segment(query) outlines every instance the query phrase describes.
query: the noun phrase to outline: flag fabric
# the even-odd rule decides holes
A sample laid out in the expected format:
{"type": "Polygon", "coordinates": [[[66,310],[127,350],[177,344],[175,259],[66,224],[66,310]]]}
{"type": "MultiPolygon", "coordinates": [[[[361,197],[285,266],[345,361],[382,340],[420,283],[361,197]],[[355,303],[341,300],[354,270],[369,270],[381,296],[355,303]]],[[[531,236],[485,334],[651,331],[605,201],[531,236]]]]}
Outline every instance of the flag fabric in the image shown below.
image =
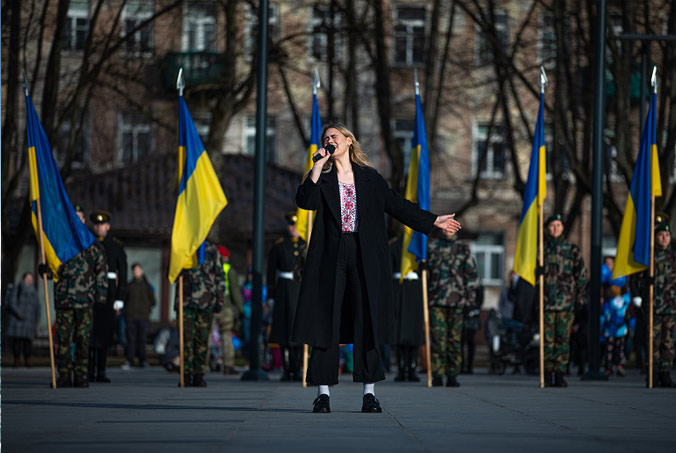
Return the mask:
{"type": "MultiPolygon", "coordinates": [[[[416,94],[416,110],[414,131],[405,196],[409,201],[417,202],[422,209],[429,210],[430,200],[429,163],[428,148],[424,118],[419,94],[416,94]]],[[[401,280],[410,272],[418,269],[418,262],[426,260],[427,254],[427,235],[417,232],[405,227],[402,249],[401,274],[401,280]]]]}
{"type": "Polygon", "coordinates": [[[179,95],[179,129],[178,170],[179,190],[172,234],[169,279],[173,284],[183,268],[195,268],[198,263],[198,250],[205,240],[213,223],[220,212],[227,204],[227,200],[209,158],[196,129],[183,97],[179,95]]]}
{"type": "Polygon", "coordinates": [[[640,142],[639,151],[633,174],[621,227],[614,267],[612,275],[613,279],[645,270],[650,266],[651,223],[651,196],[660,197],[662,194],[656,135],[656,94],[652,93],[651,99],[640,142]]]}
{"type": "Polygon", "coordinates": [[[29,162],[31,215],[34,231],[39,242],[38,205],[39,198],[43,231],[43,241],[47,263],[55,280],[58,280],[58,268],[78,253],[88,248],[96,239],[81,221],[77,215],[68,197],[57,165],[52,154],[49,142],[34,107],[30,96],[26,93],[27,130],[29,162]]]}
{"type": "Polygon", "coordinates": [[[544,133],[544,94],[541,92],[538,116],[533,141],[528,176],[524,196],[524,200],[517,238],[517,243],[514,264],[514,271],[522,278],[535,286],[535,270],[537,262],[538,234],[539,227],[538,223],[540,211],[546,195],[546,151],[544,133]]]}
{"type": "MultiPolygon", "coordinates": [[[[310,143],[305,163],[304,175],[312,168],[314,163],[312,159],[313,154],[320,148],[320,136],[322,127],[317,98],[316,94],[313,94],[312,117],[310,143]]],[[[298,232],[302,239],[306,241],[308,240],[309,220],[309,211],[298,208],[296,214],[297,219],[295,225],[298,232]]]]}

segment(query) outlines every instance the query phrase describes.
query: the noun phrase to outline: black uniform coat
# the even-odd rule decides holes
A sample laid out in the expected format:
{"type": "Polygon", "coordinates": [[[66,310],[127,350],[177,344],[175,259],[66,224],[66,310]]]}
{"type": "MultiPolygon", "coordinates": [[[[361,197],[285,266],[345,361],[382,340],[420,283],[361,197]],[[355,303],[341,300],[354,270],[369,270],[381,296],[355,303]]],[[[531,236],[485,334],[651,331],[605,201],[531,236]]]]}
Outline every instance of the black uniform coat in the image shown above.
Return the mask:
{"type": "Polygon", "coordinates": [[[108,286],[107,297],[105,305],[101,304],[95,304],[94,309],[94,318],[92,336],[95,341],[93,346],[98,347],[108,347],[114,344],[115,312],[112,306],[116,300],[126,301],[127,275],[127,256],[120,242],[108,234],[101,242],[105,251],[108,273],[116,273],[116,279],[108,279],[108,286]]]}
{"type": "MultiPolygon", "coordinates": [[[[437,216],[420,208],[391,189],[381,175],[373,169],[352,164],[357,202],[358,236],[365,277],[368,303],[371,315],[375,346],[392,343],[394,339],[394,312],[392,274],[384,212],[412,228],[426,234],[431,233],[437,216]]],[[[322,173],[316,184],[308,177],[297,190],[296,203],[300,208],[317,211],[303,273],[300,295],[292,335],[292,341],[329,349],[331,345],[333,303],[338,249],[341,233],[341,212],[337,173],[334,165],[330,172],[322,173]]],[[[353,343],[353,322],[342,322],[340,343],[353,343]]],[[[349,311],[350,303],[344,303],[341,319],[353,321],[354,317],[349,311]]]]}
{"type": "Polygon", "coordinates": [[[270,342],[286,346],[290,345],[291,331],[295,316],[300,288],[300,283],[295,280],[278,277],[278,272],[293,272],[296,264],[305,251],[305,242],[299,238],[295,241],[288,235],[276,243],[271,249],[268,256],[268,265],[267,280],[268,296],[274,298],[274,304],[270,337],[270,342]]]}

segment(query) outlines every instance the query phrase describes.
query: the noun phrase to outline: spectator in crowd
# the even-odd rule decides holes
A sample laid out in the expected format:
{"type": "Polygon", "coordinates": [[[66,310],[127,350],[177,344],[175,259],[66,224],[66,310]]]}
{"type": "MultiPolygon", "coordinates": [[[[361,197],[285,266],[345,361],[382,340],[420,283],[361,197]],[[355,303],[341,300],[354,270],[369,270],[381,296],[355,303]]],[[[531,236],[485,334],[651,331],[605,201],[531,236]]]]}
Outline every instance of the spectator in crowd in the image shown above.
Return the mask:
{"type": "Polygon", "coordinates": [[[37,325],[40,319],[40,304],[38,298],[37,292],[33,286],[34,278],[32,273],[26,272],[19,283],[11,288],[9,294],[7,301],[6,313],[8,318],[7,321],[6,334],[10,341],[12,347],[14,362],[13,367],[20,367],[20,357],[23,352],[24,364],[27,367],[31,367],[32,340],[37,334],[37,325]]]}
{"type": "Polygon", "coordinates": [[[134,356],[138,357],[139,361],[139,366],[144,368],[148,366],[146,359],[146,353],[145,348],[150,314],[152,309],[156,302],[153,288],[148,282],[144,274],[142,266],[138,263],[134,263],[131,268],[133,276],[127,287],[126,314],[126,337],[127,341],[126,350],[126,361],[121,368],[128,371],[134,362],[134,356]]]}
{"type": "Polygon", "coordinates": [[[623,365],[625,358],[624,354],[625,350],[625,340],[627,333],[627,326],[626,317],[627,309],[630,303],[629,298],[629,293],[622,294],[622,289],[618,286],[613,285],[609,287],[608,296],[604,301],[602,306],[601,327],[606,347],[606,368],[605,373],[609,376],[613,374],[623,377],[626,375],[623,365]]]}
{"type": "Polygon", "coordinates": [[[217,247],[223,261],[223,271],[225,279],[225,292],[224,305],[221,311],[214,315],[215,320],[218,322],[220,339],[222,343],[223,365],[223,373],[226,375],[238,375],[239,373],[235,368],[235,349],[232,340],[240,315],[243,311],[243,306],[242,295],[239,283],[239,276],[230,263],[230,252],[223,244],[217,247]]]}

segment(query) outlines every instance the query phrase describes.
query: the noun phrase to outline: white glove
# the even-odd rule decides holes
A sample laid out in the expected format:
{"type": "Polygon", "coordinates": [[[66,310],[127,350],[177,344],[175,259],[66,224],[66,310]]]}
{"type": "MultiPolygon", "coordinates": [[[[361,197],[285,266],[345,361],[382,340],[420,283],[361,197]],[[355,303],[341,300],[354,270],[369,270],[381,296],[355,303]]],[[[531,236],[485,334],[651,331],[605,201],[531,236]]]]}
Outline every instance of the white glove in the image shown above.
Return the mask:
{"type": "Polygon", "coordinates": [[[633,304],[638,308],[640,308],[642,303],[642,298],[640,297],[634,297],[632,300],[633,304]]]}
{"type": "Polygon", "coordinates": [[[124,306],[124,302],[121,300],[116,300],[113,305],[113,309],[117,311],[122,309],[124,306]]]}

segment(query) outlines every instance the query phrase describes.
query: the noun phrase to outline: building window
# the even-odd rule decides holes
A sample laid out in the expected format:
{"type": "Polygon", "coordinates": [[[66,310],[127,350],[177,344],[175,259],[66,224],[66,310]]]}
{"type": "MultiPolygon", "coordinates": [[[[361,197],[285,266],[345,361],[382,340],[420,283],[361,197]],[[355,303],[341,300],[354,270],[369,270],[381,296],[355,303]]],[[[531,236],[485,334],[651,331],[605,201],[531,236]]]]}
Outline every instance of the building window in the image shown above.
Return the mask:
{"type": "Polygon", "coordinates": [[[193,112],[192,115],[193,122],[203,144],[206,146],[210,130],[211,118],[211,112],[205,112],[203,113],[199,112],[193,112]]]}
{"type": "Polygon", "coordinates": [[[488,286],[502,286],[504,283],[504,256],[505,252],[504,247],[504,236],[500,231],[495,233],[481,233],[472,245],[473,255],[476,261],[479,277],[483,285],[488,286]]]}
{"type": "MultiPolygon", "coordinates": [[[[476,29],[475,52],[475,61],[477,66],[482,66],[492,63],[494,59],[494,48],[491,38],[479,28],[476,29]]],[[[508,34],[508,17],[505,11],[495,11],[495,22],[494,24],[496,36],[500,44],[502,50],[505,54],[507,51],[509,39],[508,34]]]]}
{"type": "MultiPolygon", "coordinates": [[[[267,120],[266,139],[266,162],[271,163],[275,162],[276,150],[276,118],[273,116],[268,116],[267,120]]],[[[245,141],[244,146],[244,154],[250,156],[255,156],[256,142],[256,117],[248,117],[246,120],[246,124],[244,136],[245,141]]]]}
{"type": "Polygon", "coordinates": [[[538,31],[538,61],[546,68],[550,68],[554,67],[556,63],[557,47],[556,33],[554,25],[554,18],[552,14],[548,13],[541,13],[539,19],[540,25],[538,31]]]}
{"type": "MultiPolygon", "coordinates": [[[[247,22],[248,26],[247,31],[247,39],[246,41],[249,55],[254,55],[257,51],[258,29],[258,5],[250,7],[247,11],[247,22]]],[[[268,40],[273,42],[279,39],[280,30],[279,5],[275,3],[269,3],[268,10],[268,40]]]]}
{"type": "Polygon", "coordinates": [[[88,1],[71,1],[64,26],[62,50],[66,50],[75,51],[84,49],[88,33],[89,25],[89,8],[88,1]]]}
{"type": "Polygon", "coordinates": [[[396,9],[394,25],[395,64],[406,66],[422,65],[425,60],[425,8],[413,7],[401,7],[396,9]]]}
{"type": "Polygon", "coordinates": [[[490,143],[487,136],[489,127],[489,123],[482,123],[477,126],[475,133],[474,148],[474,175],[479,170],[481,178],[492,179],[504,179],[506,171],[506,153],[504,125],[494,124],[491,130],[490,143]]]}
{"type": "Polygon", "coordinates": [[[328,52],[329,41],[333,39],[333,58],[337,59],[340,58],[340,41],[337,30],[340,26],[341,16],[337,14],[329,7],[325,5],[314,5],[312,11],[309,23],[309,31],[308,46],[310,57],[317,61],[328,62],[329,57],[328,52]]]}
{"type": "MultiPolygon", "coordinates": [[[[82,168],[87,161],[88,157],[87,153],[89,134],[89,124],[85,119],[80,135],[74,145],[75,150],[74,150],[72,163],[74,168],[82,168]]],[[[62,124],[59,129],[54,151],[60,164],[65,162],[67,152],[70,139],[70,134],[72,130],[70,121],[66,120],[62,124]]]]}
{"type": "Polygon", "coordinates": [[[152,1],[131,1],[125,5],[122,15],[122,37],[129,37],[125,42],[124,47],[125,51],[130,54],[141,55],[146,55],[151,54],[154,46],[153,39],[153,23],[151,22],[139,29],[137,29],[141,24],[151,18],[154,13],[154,6],[152,1]]]}
{"type": "Polygon", "coordinates": [[[200,3],[188,3],[185,7],[184,12],[182,44],[183,51],[209,51],[213,52],[217,50],[217,31],[216,14],[213,5],[200,3]]]}
{"type": "Polygon", "coordinates": [[[120,116],[119,137],[119,146],[118,157],[119,161],[124,163],[136,161],[152,153],[152,124],[146,116],[134,113],[125,113],[120,116]]]}
{"type": "Polygon", "coordinates": [[[414,132],[415,122],[411,120],[395,120],[394,131],[394,137],[396,142],[398,143],[402,150],[404,158],[404,172],[407,174],[409,168],[412,148],[412,143],[414,132]]]}

